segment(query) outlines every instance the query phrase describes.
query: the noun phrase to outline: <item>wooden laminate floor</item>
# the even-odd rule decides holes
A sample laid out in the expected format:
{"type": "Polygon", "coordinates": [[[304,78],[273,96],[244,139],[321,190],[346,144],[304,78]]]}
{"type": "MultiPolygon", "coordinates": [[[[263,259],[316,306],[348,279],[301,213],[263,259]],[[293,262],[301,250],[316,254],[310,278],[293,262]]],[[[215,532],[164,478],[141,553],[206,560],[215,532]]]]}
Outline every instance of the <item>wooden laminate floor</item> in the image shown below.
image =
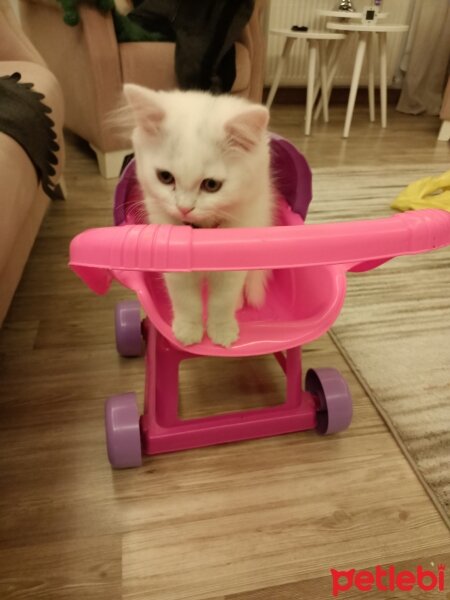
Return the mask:
{"type": "MultiPolygon", "coordinates": [[[[125,293],[116,285],[107,297],[95,297],[66,267],[70,239],[84,228],[111,224],[111,197],[115,182],[102,180],[87,147],[68,135],[67,179],[68,201],[53,203],[40,233],[0,337],[0,599],[6,600],[268,600],[327,599],[333,597],[330,569],[371,568],[380,564],[405,568],[447,566],[446,592],[361,592],[353,588],[339,598],[450,598],[450,534],[376,411],[328,336],[304,348],[304,367],[331,366],[343,371],[355,399],[354,421],[348,432],[325,439],[310,432],[149,458],[139,470],[111,471],[104,448],[103,401],[108,395],[133,390],[143,399],[143,361],[119,359],[113,341],[113,306],[125,293]]],[[[327,126],[318,124],[308,141],[302,135],[303,108],[286,106],[273,109],[272,129],[293,139],[315,167],[346,164],[375,165],[410,162],[442,162],[448,159],[448,144],[436,144],[438,122],[435,118],[403,116],[391,111],[388,131],[366,122],[364,107],[358,109],[349,140],[340,139],[344,110],[333,111],[333,121],[327,126]]],[[[195,360],[182,371],[182,414],[196,415],[279,402],[283,396],[283,382],[277,365],[270,358],[240,361],[195,360]]]]}

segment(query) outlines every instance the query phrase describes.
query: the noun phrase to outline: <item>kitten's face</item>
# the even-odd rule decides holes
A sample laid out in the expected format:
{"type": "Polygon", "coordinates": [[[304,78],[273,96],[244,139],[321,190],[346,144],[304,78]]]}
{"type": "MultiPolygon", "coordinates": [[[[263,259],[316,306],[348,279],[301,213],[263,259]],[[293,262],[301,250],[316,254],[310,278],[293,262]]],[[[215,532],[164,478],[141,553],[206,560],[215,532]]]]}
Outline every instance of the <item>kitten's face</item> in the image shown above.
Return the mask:
{"type": "Polygon", "coordinates": [[[230,226],[237,219],[243,190],[249,177],[257,175],[257,163],[260,150],[267,154],[267,143],[264,135],[267,122],[267,112],[264,108],[228,98],[219,99],[205,94],[187,92],[157,93],[134,86],[126,86],[125,90],[128,100],[135,112],[137,125],[133,138],[139,180],[144,192],[146,207],[151,221],[158,222],[165,218],[170,222],[178,224],[185,223],[203,227],[230,226]]]}
{"type": "Polygon", "coordinates": [[[205,227],[213,227],[228,219],[233,218],[233,206],[239,199],[237,193],[242,178],[240,164],[232,157],[226,157],[224,150],[219,141],[210,139],[210,136],[197,132],[195,147],[194,149],[187,139],[174,138],[168,133],[162,135],[156,150],[151,146],[144,144],[139,153],[140,162],[141,184],[149,203],[147,207],[150,214],[153,208],[157,208],[179,223],[183,222],[205,227]]]}

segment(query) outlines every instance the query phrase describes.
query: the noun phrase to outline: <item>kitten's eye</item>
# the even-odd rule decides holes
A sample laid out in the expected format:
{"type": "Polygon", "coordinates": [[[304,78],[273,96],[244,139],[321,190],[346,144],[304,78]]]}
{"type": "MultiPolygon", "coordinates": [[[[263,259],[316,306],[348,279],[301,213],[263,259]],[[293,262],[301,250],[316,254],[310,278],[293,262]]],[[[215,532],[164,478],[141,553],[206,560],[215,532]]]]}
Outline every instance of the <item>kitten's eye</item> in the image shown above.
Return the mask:
{"type": "Polygon", "coordinates": [[[175,178],[174,177],[170,172],[162,170],[157,170],[157,176],[160,182],[166,185],[170,185],[174,183],[175,182],[175,178]]]}
{"type": "Polygon", "coordinates": [[[218,181],[214,179],[208,178],[209,179],[204,179],[201,184],[201,189],[209,193],[214,193],[218,191],[222,186],[222,182],[218,181]]]}

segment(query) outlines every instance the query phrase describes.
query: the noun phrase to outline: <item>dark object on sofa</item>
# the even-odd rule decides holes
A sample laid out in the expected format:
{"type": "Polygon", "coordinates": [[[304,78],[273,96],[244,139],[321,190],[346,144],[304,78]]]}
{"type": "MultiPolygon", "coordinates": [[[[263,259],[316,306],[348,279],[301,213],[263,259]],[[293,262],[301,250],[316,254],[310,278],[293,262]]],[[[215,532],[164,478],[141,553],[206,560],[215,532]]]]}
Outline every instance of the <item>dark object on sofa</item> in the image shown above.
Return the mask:
{"type": "MultiPolygon", "coordinates": [[[[78,24],[80,19],[79,17],[78,6],[83,0],[58,0],[63,10],[63,18],[67,25],[74,26],[78,24]]],[[[84,0],[85,3],[88,3],[105,12],[111,11],[115,7],[114,0],[84,0]]]]}
{"type": "Polygon", "coordinates": [[[254,0],[134,0],[135,7],[127,17],[148,31],[158,31],[163,34],[174,38],[176,42],[175,67],[178,83],[181,89],[198,89],[221,93],[230,91],[236,76],[235,50],[234,45],[251,16],[254,8],[254,0]]]}
{"type": "Polygon", "coordinates": [[[78,25],[80,21],[79,9],[79,5],[84,4],[92,6],[100,11],[104,13],[112,13],[117,40],[121,43],[137,41],[171,41],[172,37],[167,37],[158,32],[148,31],[132,21],[127,17],[118,12],[115,7],[114,0],[58,0],[63,12],[63,19],[66,24],[73,27],[78,25]]]}
{"type": "Polygon", "coordinates": [[[21,145],[33,163],[44,190],[50,198],[56,199],[55,185],[50,179],[56,172],[53,165],[59,164],[56,153],[59,149],[54,128],[54,123],[48,115],[52,110],[42,102],[43,94],[33,90],[33,83],[20,83],[21,75],[17,72],[7,76],[0,77],[0,130],[12,138],[21,145]]]}

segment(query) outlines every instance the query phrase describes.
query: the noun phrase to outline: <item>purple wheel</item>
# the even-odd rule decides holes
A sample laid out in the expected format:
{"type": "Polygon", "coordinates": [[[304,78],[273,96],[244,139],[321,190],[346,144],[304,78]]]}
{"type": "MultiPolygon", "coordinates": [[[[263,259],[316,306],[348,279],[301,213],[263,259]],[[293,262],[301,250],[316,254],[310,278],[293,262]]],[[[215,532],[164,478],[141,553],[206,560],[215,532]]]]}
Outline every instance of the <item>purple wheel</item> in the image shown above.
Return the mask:
{"type": "Polygon", "coordinates": [[[352,401],[350,392],[347,383],[337,370],[331,368],[309,369],[305,380],[305,389],[313,395],[317,403],[317,423],[316,428],[318,432],[323,435],[333,434],[348,428],[352,419],[352,401]]]}
{"type": "Polygon", "coordinates": [[[141,330],[141,325],[140,306],[138,301],[133,300],[121,301],[116,305],[115,314],[115,327],[116,345],[118,353],[124,357],[134,357],[143,355],[144,345],[141,330]]]}
{"type": "Polygon", "coordinates": [[[139,417],[136,400],[136,396],[133,392],[115,396],[108,398],[105,404],[105,421],[106,437],[108,457],[111,465],[118,469],[141,466],[142,462],[141,440],[139,422],[139,417]]]}

